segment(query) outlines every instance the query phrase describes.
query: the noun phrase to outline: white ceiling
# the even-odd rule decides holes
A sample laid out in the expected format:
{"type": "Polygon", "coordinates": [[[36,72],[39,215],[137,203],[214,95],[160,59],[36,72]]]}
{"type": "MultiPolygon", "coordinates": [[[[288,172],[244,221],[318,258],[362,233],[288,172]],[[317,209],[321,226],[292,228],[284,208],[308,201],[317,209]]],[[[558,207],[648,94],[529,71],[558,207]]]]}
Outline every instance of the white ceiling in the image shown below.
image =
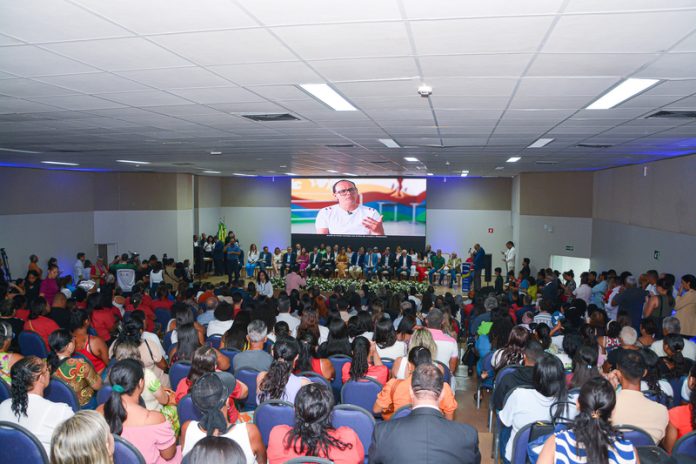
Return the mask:
{"type": "Polygon", "coordinates": [[[464,169],[477,176],[507,176],[526,171],[598,169],[696,152],[696,120],[644,118],[660,109],[696,109],[696,0],[426,0],[197,0],[1,0],[0,5],[0,165],[41,166],[41,160],[76,162],[80,169],[151,170],[200,173],[208,169],[231,173],[323,175],[328,169],[359,174],[454,175],[464,169]],[[627,77],[660,78],[660,84],[611,110],[584,110],[589,103],[627,77]],[[358,112],[335,112],[297,88],[298,84],[327,82],[358,108],[358,112]],[[301,120],[263,123],[243,119],[240,114],[288,112],[301,120]],[[540,150],[525,148],[542,136],[555,141],[540,150]],[[433,87],[432,98],[422,99],[415,91],[423,83],[433,87]],[[119,164],[116,159],[149,161],[147,168],[119,164]],[[406,148],[390,149],[377,142],[390,137],[406,148]],[[578,143],[609,144],[611,148],[579,148],[578,143]],[[523,157],[517,164],[504,163],[511,155],[523,157]],[[404,156],[418,157],[420,163],[405,162],[404,156]]]}

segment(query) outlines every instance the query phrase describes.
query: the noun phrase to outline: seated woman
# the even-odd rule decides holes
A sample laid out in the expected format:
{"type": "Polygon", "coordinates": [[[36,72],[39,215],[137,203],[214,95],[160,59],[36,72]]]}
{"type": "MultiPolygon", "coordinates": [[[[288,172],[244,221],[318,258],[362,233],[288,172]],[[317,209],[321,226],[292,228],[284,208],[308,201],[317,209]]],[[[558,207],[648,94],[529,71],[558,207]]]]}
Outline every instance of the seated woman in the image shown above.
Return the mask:
{"type": "Polygon", "coordinates": [[[340,251],[336,257],[336,272],[338,278],[347,278],[347,272],[349,261],[348,254],[347,256],[345,247],[341,247],[340,251]]]}
{"type": "Polygon", "coordinates": [[[13,341],[14,333],[11,324],[5,321],[0,320],[0,378],[9,385],[11,385],[11,376],[10,374],[11,368],[15,363],[24,357],[20,354],[11,352],[10,347],[13,341]]]}
{"type": "MultiPolygon", "coordinates": [[[[177,345],[172,347],[169,354],[170,359],[172,364],[176,362],[185,361],[191,361],[193,354],[201,345],[199,341],[197,332],[193,324],[187,324],[178,328],[178,340],[177,345]]],[[[216,348],[210,348],[215,352],[217,359],[217,368],[226,371],[230,366],[229,358],[221,353],[216,348]]]]}
{"type": "MultiPolygon", "coordinates": [[[[414,348],[420,346],[426,347],[431,354],[431,358],[435,359],[437,355],[437,347],[430,331],[425,328],[419,328],[414,331],[409,343],[409,352],[414,348]]],[[[391,374],[393,378],[400,379],[405,379],[407,375],[408,365],[408,359],[405,357],[398,357],[395,361],[392,367],[391,374]]]]}
{"type": "MultiPolygon", "coordinates": [[[[319,316],[317,312],[310,307],[306,307],[301,311],[300,324],[296,331],[296,335],[297,339],[302,338],[302,334],[307,331],[312,332],[317,339],[320,346],[327,341],[331,330],[327,327],[319,324],[319,316]]],[[[321,347],[319,351],[321,352],[321,347]]]]}
{"type": "Polygon", "coordinates": [[[226,372],[209,372],[201,376],[191,387],[191,399],[201,415],[200,419],[188,421],[182,424],[181,445],[183,455],[187,455],[199,441],[208,436],[217,436],[229,438],[241,446],[245,458],[244,462],[249,464],[266,462],[266,451],[259,430],[255,424],[243,422],[235,425],[235,421],[230,419],[231,415],[229,409],[235,403],[231,399],[240,382],[231,374],[226,372]]]}
{"type": "Polygon", "coordinates": [[[170,296],[169,288],[166,284],[160,283],[156,288],[156,294],[157,298],[153,300],[151,306],[153,310],[158,309],[165,309],[171,311],[174,301],[170,296]]]}
{"type": "Polygon", "coordinates": [[[368,341],[364,336],[358,336],[353,341],[352,345],[353,353],[352,360],[343,364],[342,369],[342,380],[344,384],[350,380],[357,381],[368,377],[379,382],[383,387],[389,376],[389,372],[388,367],[384,366],[377,352],[375,343],[368,341]]]}
{"type": "Polygon", "coordinates": [[[207,337],[216,336],[222,336],[225,332],[231,328],[234,322],[234,309],[229,303],[222,301],[217,306],[214,311],[214,319],[208,323],[206,334],[207,337]]]}
{"type": "Polygon", "coordinates": [[[71,315],[70,326],[75,345],[75,352],[82,355],[91,362],[98,374],[101,374],[109,361],[108,349],[104,340],[97,336],[90,335],[88,332],[90,325],[90,321],[86,312],[82,310],[76,310],[71,315]]]}
{"type": "MultiPolygon", "coordinates": [[[[139,319],[131,317],[124,322],[117,338],[118,342],[130,341],[139,345],[140,358],[144,368],[150,369],[155,375],[163,387],[170,388],[169,376],[165,372],[168,366],[166,361],[157,347],[151,344],[147,339],[143,338],[144,326],[143,322],[139,319]]],[[[110,349],[109,353],[112,357],[114,344],[110,349]]]]}
{"type": "Polygon", "coordinates": [[[95,409],[96,405],[95,392],[102,387],[102,379],[91,364],[83,359],[71,357],[75,351],[75,340],[68,330],[60,329],[49,335],[49,343],[51,350],[48,356],[48,362],[52,376],[61,380],[68,384],[75,393],[81,408],[95,409]]]}
{"type": "Polygon", "coordinates": [[[616,401],[616,394],[610,383],[602,377],[597,377],[590,380],[582,387],[577,401],[578,409],[577,415],[571,428],[551,435],[546,441],[537,461],[538,464],[552,464],[559,463],[574,464],[597,463],[618,464],[616,463],[629,464],[638,462],[637,453],[633,445],[622,437],[620,433],[612,427],[610,420],[616,401]]]}
{"type": "Polygon", "coordinates": [[[335,377],[335,370],[330,360],[326,358],[319,358],[317,354],[317,339],[311,331],[306,331],[298,339],[300,349],[298,359],[295,365],[295,373],[299,374],[303,372],[314,372],[319,374],[331,382],[335,377]]]}
{"type": "Polygon", "coordinates": [[[25,323],[24,328],[25,331],[32,331],[38,334],[43,341],[48,350],[48,338],[51,333],[60,328],[55,321],[47,317],[50,311],[50,307],[45,298],[39,297],[35,299],[30,308],[28,319],[25,323]]]}
{"type": "Polygon", "coordinates": [[[166,328],[166,332],[171,332],[171,340],[172,344],[178,342],[178,337],[176,327],[188,324],[193,324],[198,334],[199,341],[201,345],[205,343],[206,333],[206,327],[198,323],[195,319],[194,314],[191,308],[187,303],[179,302],[173,305],[171,310],[172,316],[166,328]]]}
{"type": "Polygon", "coordinates": [[[263,295],[269,298],[272,298],[274,294],[273,286],[270,280],[266,271],[259,271],[257,278],[256,289],[259,295],[263,295]]]}
{"type": "Polygon", "coordinates": [[[377,353],[380,358],[385,358],[394,359],[406,355],[406,351],[407,347],[405,342],[398,339],[397,334],[391,319],[384,317],[377,321],[375,328],[375,340],[377,353]]]}
{"type": "MultiPolygon", "coordinates": [[[[576,352],[572,362],[572,373],[570,378],[569,389],[579,389],[583,387],[586,382],[601,375],[599,372],[597,365],[598,354],[597,350],[592,347],[585,346],[581,346],[576,352]]],[[[577,398],[575,394],[569,401],[573,401],[577,398]]]]}
{"type": "Polygon", "coordinates": [[[51,453],[51,464],[74,464],[80,462],[94,464],[113,464],[114,440],[103,416],[94,411],[83,410],[78,412],[72,417],[64,422],[56,429],[52,440],[51,453]]]}
{"type": "Polygon", "coordinates": [[[648,348],[644,348],[639,351],[645,362],[646,371],[641,382],[641,392],[650,391],[655,397],[659,399],[662,404],[667,404],[667,397],[674,398],[674,393],[671,384],[666,380],[660,378],[660,374],[659,367],[660,359],[657,354],[648,348]]]}
{"type": "MultiPolygon", "coordinates": [[[[352,351],[348,335],[348,329],[346,325],[340,317],[330,319],[328,326],[329,332],[327,341],[319,346],[319,355],[322,357],[330,357],[336,355],[343,355],[350,356],[352,351]]],[[[298,336],[302,326],[302,322],[298,330],[298,336]]]]}
{"type": "Polygon", "coordinates": [[[243,351],[247,345],[247,328],[252,319],[249,311],[240,311],[235,318],[232,327],[226,331],[222,338],[220,346],[221,349],[243,351]]]}
{"type": "Polygon", "coordinates": [[[172,463],[177,464],[181,462],[182,457],[179,449],[176,445],[176,436],[170,424],[162,413],[148,410],[140,404],[140,397],[144,389],[144,373],[142,365],[131,358],[117,362],[109,371],[109,381],[112,387],[112,392],[108,400],[97,409],[102,411],[112,433],[122,436],[139,450],[147,463],[156,464],[172,463]]]}
{"type": "Polygon", "coordinates": [[[405,315],[401,320],[398,325],[396,329],[396,334],[397,340],[403,342],[407,349],[410,342],[412,336],[417,325],[417,321],[415,316],[409,315],[405,315]]]}
{"type": "Polygon", "coordinates": [[[87,298],[87,307],[86,311],[90,320],[90,324],[94,329],[99,337],[105,341],[109,341],[112,337],[116,323],[121,317],[120,311],[112,305],[112,292],[111,287],[103,287],[100,293],[90,294],[87,298]]]}
{"type": "Polygon", "coordinates": [[[299,267],[299,274],[304,276],[306,274],[306,270],[308,266],[310,261],[310,257],[307,249],[303,247],[301,251],[296,260],[299,267]]]}
{"type": "Polygon", "coordinates": [[[694,425],[696,422],[696,391],[696,364],[690,370],[686,383],[690,392],[688,404],[680,405],[676,406],[669,410],[669,421],[665,437],[663,441],[663,446],[667,452],[671,453],[675,443],[678,439],[694,430],[694,425]]]}
{"type": "Polygon", "coordinates": [[[276,342],[273,347],[273,361],[268,370],[260,372],[257,377],[257,399],[258,403],[272,399],[277,399],[294,403],[297,393],[302,386],[311,383],[308,379],[297,376],[292,373],[295,364],[299,354],[299,345],[294,339],[288,338],[276,340],[276,342]]]}
{"type": "Polygon", "coordinates": [[[650,348],[655,341],[655,337],[657,333],[657,326],[654,318],[645,318],[641,320],[640,327],[640,335],[637,340],[636,344],[640,347],[650,348]]]}
{"type": "Polygon", "coordinates": [[[299,390],[295,403],[295,426],[283,425],[275,426],[271,431],[267,453],[269,464],[281,464],[294,457],[309,456],[315,456],[328,459],[337,464],[356,464],[364,462],[365,452],[362,444],[356,433],[351,428],[345,427],[333,428],[331,421],[331,412],[334,406],[334,400],[333,395],[325,385],[310,383],[299,390]]]}
{"type": "Polygon", "coordinates": [[[186,456],[186,464],[245,464],[248,462],[246,457],[244,451],[238,443],[228,438],[220,436],[207,436],[198,441],[186,456]]]}
{"type": "Polygon", "coordinates": [[[50,372],[44,360],[35,356],[27,356],[15,363],[11,369],[12,384],[11,389],[11,397],[0,403],[0,421],[5,421],[17,424],[31,431],[41,443],[46,451],[50,455],[52,434],[57,427],[75,414],[67,404],[53,402],[44,398],[44,391],[50,381],[50,372]]]}
{"type": "MultiPolygon", "coordinates": [[[[432,363],[432,357],[430,351],[426,348],[422,346],[413,347],[409,352],[407,370],[405,378],[401,379],[392,378],[387,383],[379,394],[373,408],[373,412],[377,414],[381,413],[384,420],[389,420],[394,412],[400,408],[412,402],[410,390],[412,373],[420,364],[432,363]]],[[[439,402],[440,409],[447,419],[453,420],[457,405],[454,395],[449,384],[444,382],[442,396],[439,402]]]]}
{"type": "MultiPolygon", "coordinates": [[[[560,360],[553,355],[546,353],[537,360],[533,373],[533,388],[516,389],[512,391],[500,412],[499,417],[503,425],[512,428],[511,433],[504,452],[505,457],[509,462],[512,458],[512,447],[515,437],[520,429],[527,424],[534,421],[551,421],[550,407],[553,403],[559,401],[566,401],[567,396],[563,366],[560,360]]],[[[568,417],[565,408],[559,407],[554,412],[554,417],[568,417]]]]}
{"type": "Polygon", "coordinates": [[[661,358],[658,367],[661,378],[679,378],[688,374],[693,364],[693,361],[683,356],[682,352],[684,348],[684,339],[681,335],[673,334],[669,334],[664,337],[663,341],[663,345],[666,356],[661,358]]]}
{"type": "MultiPolygon", "coordinates": [[[[528,331],[524,327],[518,326],[514,326],[510,331],[503,347],[494,352],[492,359],[492,365],[497,372],[510,365],[519,365],[523,364],[524,358],[524,352],[530,336],[528,331]]],[[[495,320],[490,334],[497,333],[495,329],[500,326],[503,321],[495,320]]],[[[540,341],[545,351],[551,341],[549,336],[547,339],[548,343],[546,346],[540,341]]],[[[491,341],[496,343],[497,339],[491,341]]],[[[545,327],[548,331],[548,326],[545,327]]]]}

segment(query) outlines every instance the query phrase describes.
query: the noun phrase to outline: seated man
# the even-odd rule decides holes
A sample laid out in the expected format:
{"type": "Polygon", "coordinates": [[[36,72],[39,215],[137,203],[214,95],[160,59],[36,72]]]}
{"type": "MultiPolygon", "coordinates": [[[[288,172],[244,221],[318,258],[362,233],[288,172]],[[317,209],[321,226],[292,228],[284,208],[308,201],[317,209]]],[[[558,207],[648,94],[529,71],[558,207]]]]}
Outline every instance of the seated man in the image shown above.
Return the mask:
{"type": "Polygon", "coordinates": [[[326,278],[333,277],[336,267],[336,260],[337,254],[328,244],[325,249],[325,254],[322,262],[321,269],[321,274],[326,278]]]}
{"type": "MultiPolygon", "coordinates": [[[[461,258],[458,258],[456,252],[452,252],[449,258],[445,267],[450,276],[450,282],[449,287],[452,289],[456,280],[457,273],[461,273],[461,258]]],[[[444,279],[441,273],[440,282],[444,279]]]]}
{"type": "Polygon", "coordinates": [[[364,271],[366,264],[366,258],[365,251],[364,247],[360,247],[358,251],[351,256],[350,262],[349,273],[352,278],[357,280],[361,277],[364,271]]]}
{"type": "Polygon", "coordinates": [[[381,257],[377,272],[377,273],[381,281],[384,277],[385,279],[390,280],[394,272],[395,262],[396,260],[394,254],[391,252],[390,247],[386,247],[384,253],[381,257]]]}
{"type": "Polygon", "coordinates": [[[259,256],[258,265],[261,270],[265,271],[272,268],[272,255],[269,250],[268,246],[264,246],[259,256]]]}
{"type": "Polygon", "coordinates": [[[293,267],[295,265],[297,256],[293,250],[289,245],[285,254],[283,255],[281,263],[280,272],[281,277],[284,277],[285,273],[289,272],[293,267]]]}
{"type": "Polygon", "coordinates": [[[233,367],[236,375],[241,369],[248,368],[254,369],[267,372],[274,358],[264,350],[264,345],[267,339],[267,327],[264,321],[256,319],[250,322],[247,328],[247,341],[249,345],[248,349],[236,355],[233,360],[233,367]]]}
{"type": "Polygon", "coordinates": [[[403,280],[404,278],[408,280],[411,272],[412,258],[408,255],[406,250],[404,248],[401,253],[397,260],[396,270],[399,280],[403,280]]]}
{"type": "Polygon", "coordinates": [[[370,280],[373,276],[377,274],[378,267],[381,260],[381,255],[379,252],[378,247],[374,247],[371,253],[367,257],[366,262],[366,266],[364,270],[364,273],[367,280],[370,280]]]}
{"type": "Polygon", "coordinates": [[[431,257],[431,268],[428,273],[429,281],[432,286],[435,274],[439,274],[439,283],[441,286],[444,276],[445,260],[440,249],[438,249],[436,254],[431,257]]]}
{"type": "Polygon", "coordinates": [[[646,364],[639,351],[629,351],[618,359],[618,370],[613,371],[608,375],[613,384],[620,383],[622,390],[616,394],[616,405],[610,418],[613,425],[630,425],[641,428],[650,434],[655,443],[659,443],[665,435],[669,419],[667,408],[661,404],[646,398],[641,391],[641,379],[646,369],[646,364]]]}
{"type": "Polygon", "coordinates": [[[426,363],[416,367],[411,378],[409,392],[413,409],[409,415],[397,420],[378,423],[375,427],[369,452],[369,461],[374,464],[391,463],[398,464],[419,462],[445,464],[464,463],[479,464],[481,460],[477,431],[470,425],[447,420],[439,409],[439,403],[445,391],[442,372],[434,364],[426,363]]]}
{"type": "Polygon", "coordinates": [[[323,253],[320,253],[318,247],[315,246],[309,258],[309,262],[305,271],[308,278],[320,271],[323,258],[323,253]]]}

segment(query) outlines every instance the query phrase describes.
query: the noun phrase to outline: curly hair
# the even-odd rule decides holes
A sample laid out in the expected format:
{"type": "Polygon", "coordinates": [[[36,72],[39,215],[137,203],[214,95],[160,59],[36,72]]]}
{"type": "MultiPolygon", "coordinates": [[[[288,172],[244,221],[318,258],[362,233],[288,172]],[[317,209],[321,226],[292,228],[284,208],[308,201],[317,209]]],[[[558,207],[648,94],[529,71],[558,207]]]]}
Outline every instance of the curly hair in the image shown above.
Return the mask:
{"type": "Polygon", "coordinates": [[[19,420],[22,415],[27,416],[28,398],[28,394],[44,371],[46,365],[43,360],[35,356],[27,356],[15,363],[11,369],[11,410],[19,420]]]}
{"type": "Polygon", "coordinates": [[[299,351],[299,344],[293,339],[278,339],[273,347],[273,355],[274,359],[269,368],[259,387],[259,398],[260,402],[272,399],[282,399],[285,395],[285,389],[291,373],[295,359],[298,355],[299,351]]]}

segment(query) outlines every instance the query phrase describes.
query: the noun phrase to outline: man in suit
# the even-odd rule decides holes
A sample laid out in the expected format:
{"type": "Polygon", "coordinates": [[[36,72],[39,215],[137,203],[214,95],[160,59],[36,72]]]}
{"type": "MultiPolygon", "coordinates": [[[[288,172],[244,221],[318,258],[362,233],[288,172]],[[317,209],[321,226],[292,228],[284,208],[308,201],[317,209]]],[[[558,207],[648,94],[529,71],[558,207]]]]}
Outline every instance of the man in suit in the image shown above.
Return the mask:
{"type": "Polygon", "coordinates": [[[272,255],[268,248],[268,246],[264,246],[259,256],[258,264],[261,270],[266,271],[266,269],[271,269],[272,265],[272,255]]]}
{"type": "Polygon", "coordinates": [[[369,452],[369,464],[400,464],[408,462],[415,462],[427,464],[457,464],[462,463],[481,464],[477,431],[470,425],[447,420],[439,409],[439,402],[443,394],[443,374],[433,363],[418,365],[412,374],[410,391],[413,407],[412,413],[403,418],[378,423],[375,427],[369,452]]]}
{"type": "Polygon", "coordinates": [[[284,277],[285,273],[289,272],[295,264],[296,260],[296,255],[292,248],[293,247],[288,246],[286,252],[282,258],[280,270],[281,277],[284,277]]]}
{"type": "Polygon", "coordinates": [[[353,253],[350,262],[349,272],[352,278],[357,280],[362,276],[364,269],[366,265],[366,258],[365,251],[364,247],[360,247],[358,252],[353,253]]]}
{"type": "Polygon", "coordinates": [[[378,274],[380,279],[385,278],[389,281],[393,274],[396,261],[395,255],[391,252],[390,247],[386,247],[384,253],[381,258],[378,270],[378,274]]]}
{"type": "Polygon", "coordinates": [[[308,278],[313,274],[318,272],[320,269],[323,257],[323,254],[319,252],[319,248],[315,246],[311,254],[310,253],[309,261],[308,265],[306,269],[306,274],[308,278]]]}
{"type": "Polygon", "coordinates": [[[474,270],[474,290],[479,291],[482,285],[481,281],[482,273],[485,263],[485,251],[478,243],[474,245],[474,250],[475,252],[473,260],[474,270]]]}
{"type": "Polygon", "coordinates": [[[322,272],[323,276],[327,278],[333,276],[336,266],[336,262],[337,252],[328,244],[325,249],[326,252],[322,264],[322,272]]]}
{"type": "Polygon", "coordinates": [[[366,266],[364,272],[367,280],[370,280],[377,272],[381,258],[378,247],[374,247],[372,251],[369,254],[366,259],[366,266]]]}
{"type": "Polygon", "coordinates": [[[412,259],[408,254],[407,250],[403,249],[401,253],[397,260],[396,272],[399,276],[399,280],[406,279],[407,281],[411,273],[412,259]]]}

